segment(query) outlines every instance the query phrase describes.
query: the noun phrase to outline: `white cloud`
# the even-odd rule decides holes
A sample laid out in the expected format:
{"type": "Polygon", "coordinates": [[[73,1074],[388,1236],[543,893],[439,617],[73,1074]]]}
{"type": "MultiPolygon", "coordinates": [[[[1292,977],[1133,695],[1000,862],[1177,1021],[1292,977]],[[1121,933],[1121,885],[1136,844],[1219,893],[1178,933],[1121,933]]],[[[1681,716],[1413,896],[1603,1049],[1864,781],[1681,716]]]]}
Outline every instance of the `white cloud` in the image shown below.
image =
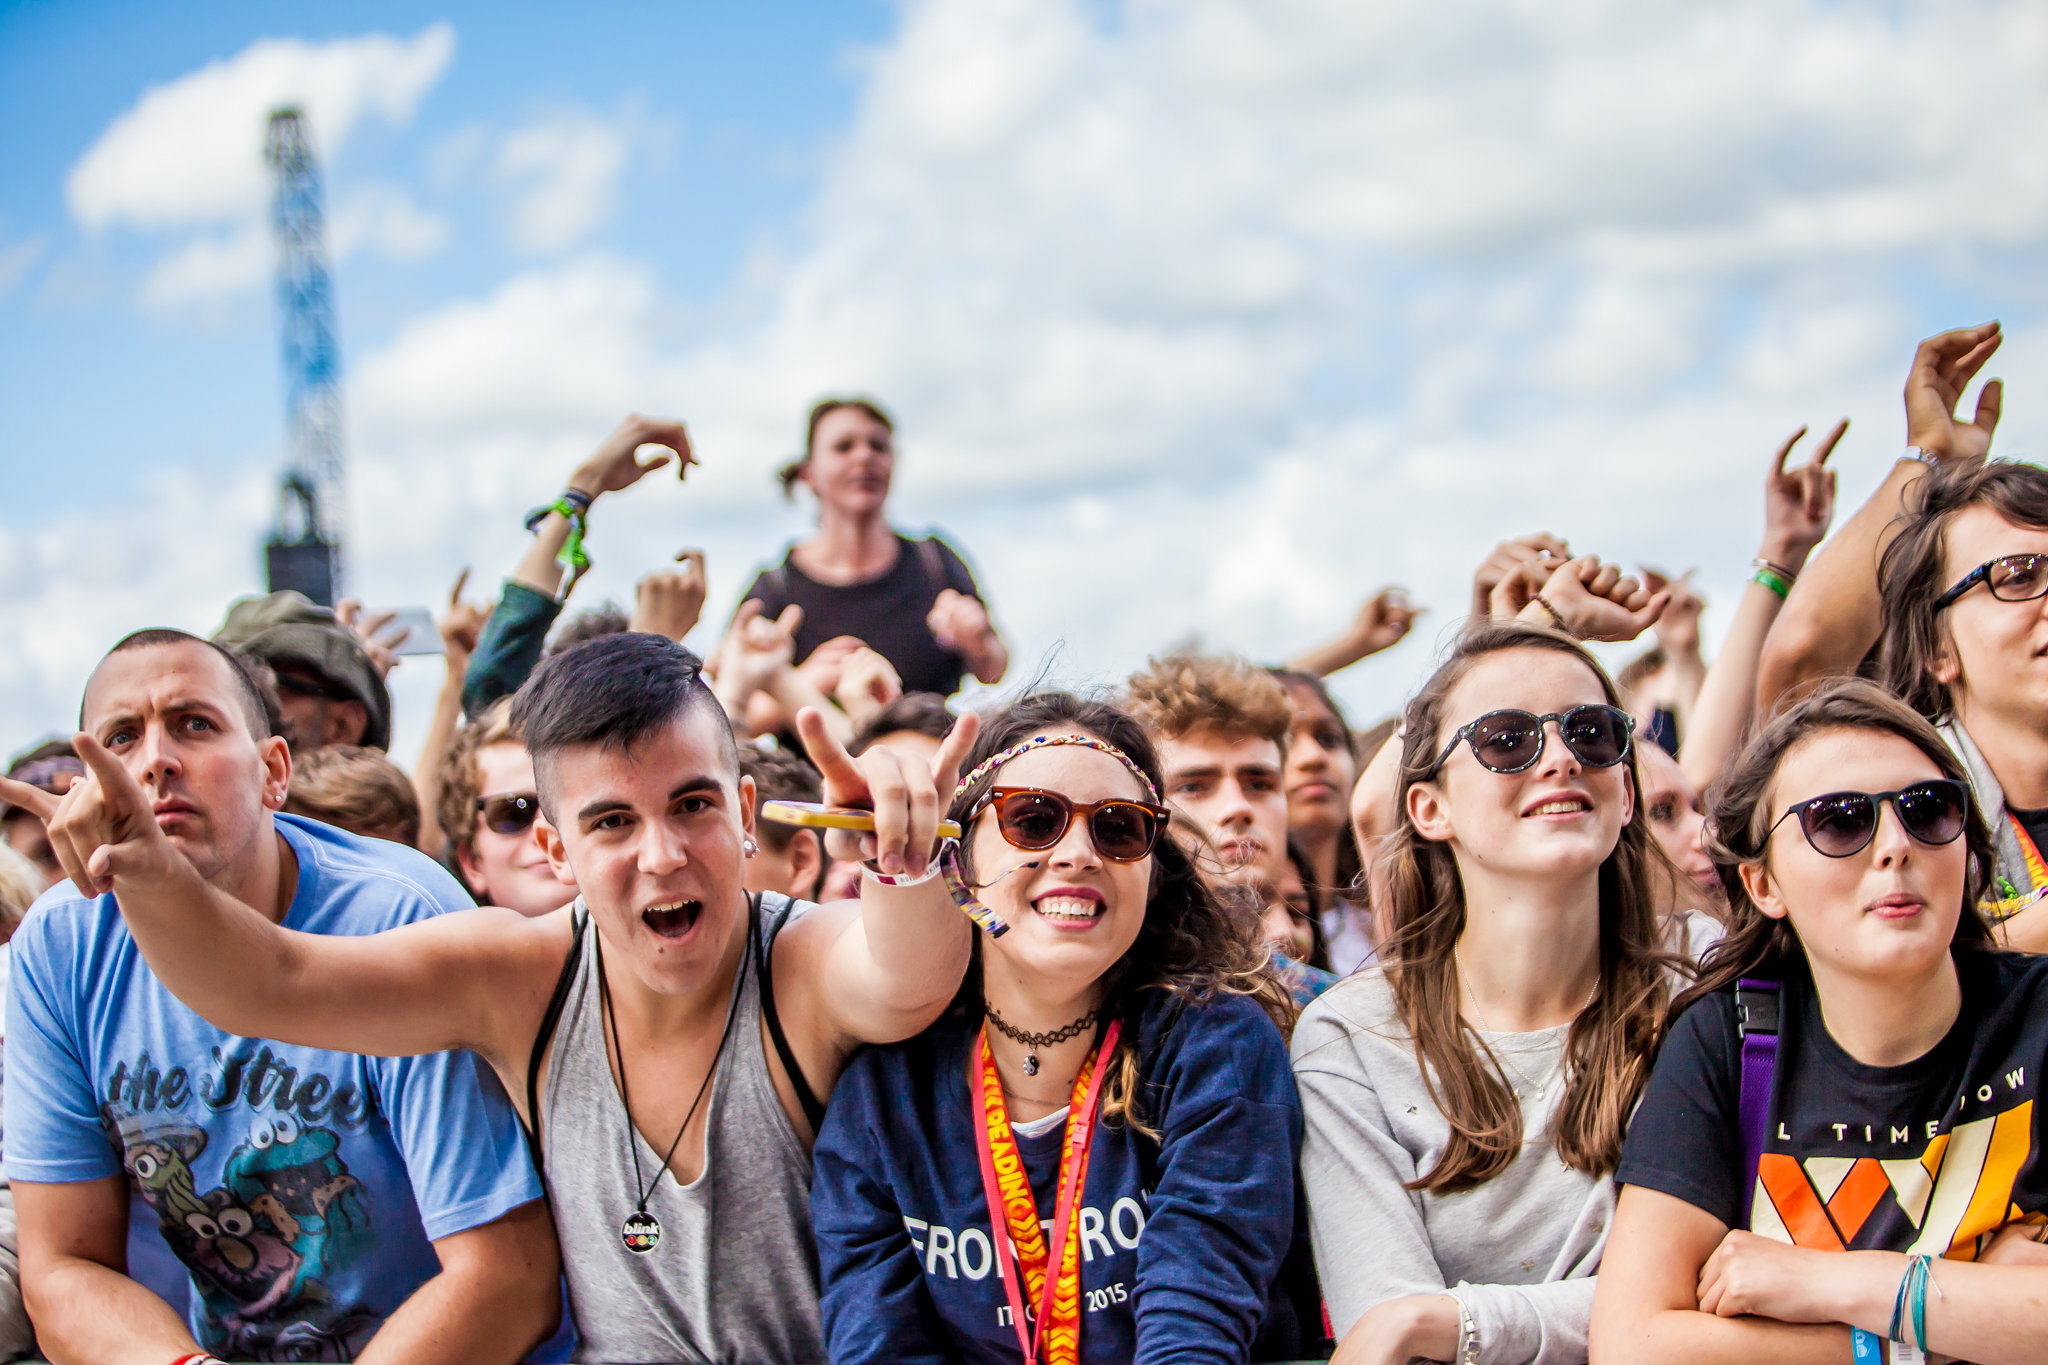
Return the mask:
{"type": "Polygon", "coordinates": [[[403,187],[380,184],[361,184],[338,196],[331,218],[331,243],[335,259],[342,260],[365,247],[394,260],[417,260],[437,253],[447,242],[450,230],[445,218],[419,206],[403,187]]]}
{"type": "Polygon", "coordinates": [[[584,109],[556,108],[507,134],[498,145],[492,169],[500,182],[517,189],[507,230],[516,248],[529,253],[557,252],[575,245],[611,216],[617,204],[619,178],[627,163],[628,137],[623,122],[608,121],[584,109]]]}
{"type": "Polygon", "coordinates": [[[228,296],[253,292],[261,286],[273,268],[273,248],[262,220],[252,219],[229,230],[195,237],[158,260],[147,273],[140,290],[141,302],[155,309],[177,309],[209,304],[228,296]]]}
{"type": "Polygon", "coordinates": [[[456,47],[453,27],[443,21],[406,40],[381,33],[317,44],[293,39],[261,39],[234,56],[147,91],[99,136],[66,178],[66,200],[75,219],[92,231],[120,222],[151,229],[237,220],[262,212],[269,193],[262,148],[268,116],[278,105],[295,104],[304,109],[317,154],[332,163],[361,119],[373,115],[391,125],[403,125],[446,68],[456,47]]]}
{"type": "MultiPolygon", "coordinates": [[[[490,582],[525,543],[517,521],[628,408],[688,417],[705,467],[604,504],[592,533],[598,568],[578,597],[627,597],[635,573],[690,542],[710,550],[716,612],[804,518],[773,500],[770,471],[794,449],[805,404],[823,391],[870,390],[901,417],[900,524],[949,528],[976,562],[1025,672],[1057,645],[1060,677],[1117,677],[1148,650],[1191,634],[1270,659],[1336,627],[1377,583],[1401,580],[1434,609],[1416,643],[1340,682],[1361,713],[1389,710],[1463,606],[1470,565],[1497,538],[1546,526],[1611,557],[1699,568],[1720,628],[1760,532],[1758,484],[1769,453],[1794,426],[1857,419],[1839,455],[1845,516],[1899,446],[1897,389],[1930,296],[2039,298],[2048,188],[2034,151],[2048,132],[2048,12],[2023,0],[1885,4],[1752,0],[1712,7],[1600,0],[1449,6],[1134,0],[1107,18],[1077,0],[922,0],[862,66],[864,89],[799,228],[753,258],[714,315],[678,308],[654,264],[585,254],[552,261],[413,319],[349,371],[357,573],[373,598],[422,600],[466,562],[490,582]],[[1916,97],[1932,88],[1968,88],[1968,101],[1916,97]]],[[[584,115],[531,124],[523,151],[479,135],[446,155],[490,176],[512,165],[534,191],[514,216],[523,247],[556,252],[586,240],[614,181],[584,115]]],[[[2048,431],[2016,384],[2000,448],[2040,457],[2048,431]]],[[[2000,373],[2038,372],[2048,331],[2021,317],[2000,373]]]]}

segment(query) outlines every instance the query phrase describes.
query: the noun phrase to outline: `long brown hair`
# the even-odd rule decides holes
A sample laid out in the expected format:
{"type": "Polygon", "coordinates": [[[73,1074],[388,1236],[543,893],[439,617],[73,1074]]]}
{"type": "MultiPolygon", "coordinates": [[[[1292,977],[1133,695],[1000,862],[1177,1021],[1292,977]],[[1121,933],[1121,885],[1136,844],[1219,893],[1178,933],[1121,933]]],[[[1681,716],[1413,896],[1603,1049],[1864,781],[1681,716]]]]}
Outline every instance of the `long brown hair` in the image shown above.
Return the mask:
{"type": "MultiPolygon", "coordinates": [[[[1790,921],[1766,916],[1750,896],[1741,878],[1741,866],[1761,861],[1771,826],[1772,788],[1786,756],[1798,743],[1824,730],[1843,729],[1890,733],[1911,742],[1948,777],[1969,786],[1967,772],[1928,721],[1899,699],[1867,680],[1844,678],[1827,681],[1778,716],[1736,757],[1715,789],[1708,825],[1708,849],[1716,864],[1729,903],[1726,934],[1703,955],[1698,982],[1675,1002],[1672,1017],[1699,999],[1751,975],[1779,979],[1807,972],[1807,960],[1790,921]]],[[[1964,834],[1968,855],[1963,901],[1953,940],[1958,945],[1990,947],[1991,933],[1976,907],[1995,870],[1994,842],[1972,794],[1964,834]]]]}
{"type": "MultiPolygon", "coordinates": [[[[1578,659],[1598,679],[1610,705],[1621,705],[1615,685],[1588,652],[1566,635],[1520,623],[1484,624],[1462,638],[1406,710],[1400,778],[1400,822],[1388,855],[1387,939],[1380,952],[1404,1023],[1414,1041],[1425,1085],[1451,1128],[1443,1156],[1409,1188],[1446,1194],[1478,1185],[1506,1171],[1523,1149],[1521,1110],[1492,1053],[1462,1018],[1455,948],[1466,926],[1466,897],[1450,845],[1422,837],[1406,811],[1407,788],[1431,777],[1451,726],[1442,711],[1450,690],[1482,659],[1510,649],[1543,649],[1578,659]]],[[[1613,850],[1599,867],[1600,977],[1594,996],[1572,1022],[1566,1044],[1567,1081],[1551,1137],[1560,1161],[1595,1177],[1615,1168],[1629,1116],[1645,1082],[1668,1004],[1667,976],[1680,960],[1662,950],[1655,877],[1665,861],[1639,799],[1613,850]]],[[[1626,765],[1631,786],[1640,791],[1632,749],[1626,765]]]]}
{"type": "MultiPolygon", "coordinates": [[[[1131,948],[1113,969],[1102,1016],[1122,1019],[1123,1032],[1104,1084],[1101,1115],[1157,1139],[1140,1112],[1139,1018],[1146,1003],[1161,991],[1198,1005],[1222,993],[1253,997],[1286,1036],[1296,1013],[1291,995],[1277,976],[1254,923],[1230,913],[1199,874],[1193,860],[1174,837],[1161,837],[1152,855],[1152,875],[1142,925],[1131,948]]],[[[962,769],[970,771],[987,758],[1043,730],[1074,730],[1108,742],[1127,754],[1160,790],[1164,787],[1162,767],[1146,730],[1121,707],[1059,691],[1034,692],[987,716],[962,769]]],[[[978,1018],[982,1012],[980,933],[975,934],[973,959],[953,1007],[978,1018]]],[[[947,814],[963,824],[999,775],[992,771],[955,797],[947,814]]],[[[962,867],[974,881],[969,845],[963,840],[962,867]]]]}

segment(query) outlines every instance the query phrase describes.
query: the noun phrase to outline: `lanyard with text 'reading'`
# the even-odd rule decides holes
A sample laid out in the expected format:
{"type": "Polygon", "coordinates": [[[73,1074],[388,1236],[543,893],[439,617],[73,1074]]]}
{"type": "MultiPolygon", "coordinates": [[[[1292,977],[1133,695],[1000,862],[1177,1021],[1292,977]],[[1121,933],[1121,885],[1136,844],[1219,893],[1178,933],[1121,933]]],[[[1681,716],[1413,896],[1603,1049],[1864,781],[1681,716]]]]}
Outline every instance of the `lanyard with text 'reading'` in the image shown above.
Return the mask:
{"type": "Polygon", "coordinates": [[[1075,1365],[1078,1360],[1080,1305],[1079,1242],[1072,1229],[1085,1185],[1088,1157],[1106,1066],[1097,1066],[1098,1060],[1114,1056],[1121,1023],[1112,1021],[1098,1046],[1083,1063],[1072,1088],[1050,1248],[1046,1242],[1029,1181],[1011,1129],[1001,1085],[983,1026],[970,1050],[968,1084],[976,1109],[976,1138],[992,1237],[1024,1365],[1039,1365],[1041,1347],[1045,1365],[1075,1365]],[[1031,1330],[1026,1329],[1025,1291],[1036,1309],[1031,1330]]]}

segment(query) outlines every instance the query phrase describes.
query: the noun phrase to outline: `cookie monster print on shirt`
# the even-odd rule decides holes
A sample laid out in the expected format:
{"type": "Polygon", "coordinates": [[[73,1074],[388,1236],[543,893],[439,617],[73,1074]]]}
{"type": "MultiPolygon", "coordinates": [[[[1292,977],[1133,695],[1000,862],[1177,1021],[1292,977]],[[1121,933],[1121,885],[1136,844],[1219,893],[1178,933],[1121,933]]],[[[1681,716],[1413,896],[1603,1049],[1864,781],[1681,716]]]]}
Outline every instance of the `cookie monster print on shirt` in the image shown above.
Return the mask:
{"type": "MultiPolygon", "coordinates": [[[[136,950],[111,896],[87,900],[64,884],[42,897],[13,940],[13,979],[8,1006],[7,1171],[14,1180],[63,1183],[123,1174],[191,1280],[189,1318],[197,1340],[215,1355],[238,1360],[333,1360],[353,1357],[394,1309],[441,1269],[431,1241],[493,1221],[541,1194],[510,1107],[494,1077],[467,1052],[412,1058],[370,1058],[229,1035],[209,1025],[163,989],[136,950]]],[[[281,814],[276,821],[300,865],[286,927],[316,933],[371,933],[472,904],[447,874],[413,850],[281,814]]]]}

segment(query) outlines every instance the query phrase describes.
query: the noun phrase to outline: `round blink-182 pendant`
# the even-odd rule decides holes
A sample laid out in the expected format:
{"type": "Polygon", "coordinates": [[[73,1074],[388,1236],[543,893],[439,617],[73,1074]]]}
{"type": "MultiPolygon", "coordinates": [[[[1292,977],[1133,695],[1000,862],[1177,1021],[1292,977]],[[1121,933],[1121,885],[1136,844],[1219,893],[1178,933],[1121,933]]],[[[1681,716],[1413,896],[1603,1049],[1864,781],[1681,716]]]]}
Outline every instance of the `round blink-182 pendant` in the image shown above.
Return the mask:
{"type": "Polygon", "coordinates": [[[626,1249],[636,1254],[647,1254],[655,1248],[662,1236],[662,1227],[654,1216],[641,1209],[628,1216],[621,1225],[620,1234],[626,1249]]]}

